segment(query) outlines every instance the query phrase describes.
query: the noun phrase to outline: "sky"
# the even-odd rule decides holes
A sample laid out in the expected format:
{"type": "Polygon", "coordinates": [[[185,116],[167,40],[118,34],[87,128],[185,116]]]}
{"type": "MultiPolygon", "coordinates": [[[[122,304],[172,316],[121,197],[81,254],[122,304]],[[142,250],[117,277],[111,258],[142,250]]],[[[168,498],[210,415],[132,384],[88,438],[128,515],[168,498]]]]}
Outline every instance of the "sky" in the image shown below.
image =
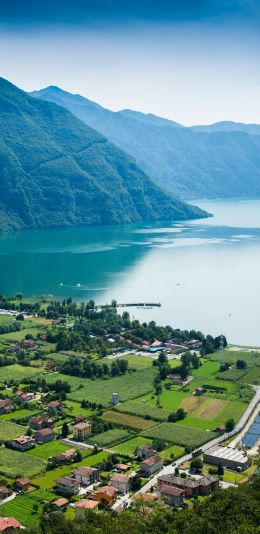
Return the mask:
{"type": "Polygon", "coordinates": [[[260,123],[260,2],[256,0],[135,0],[128,1],[117,0],[0,0],[0,75],[27,91],[55,85],[73,93],[78,93],[112,110],[129,108],[166,117],[186,125],[211,123],[224,120],[252,123],[260,123]]]}

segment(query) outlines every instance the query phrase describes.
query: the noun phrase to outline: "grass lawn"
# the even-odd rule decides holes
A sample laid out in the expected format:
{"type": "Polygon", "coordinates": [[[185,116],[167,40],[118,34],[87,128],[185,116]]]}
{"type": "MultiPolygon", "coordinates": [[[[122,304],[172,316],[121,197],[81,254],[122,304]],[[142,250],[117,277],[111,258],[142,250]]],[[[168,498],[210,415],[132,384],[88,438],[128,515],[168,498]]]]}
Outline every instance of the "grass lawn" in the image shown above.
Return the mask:
{"type": "Polygon", "coordinates": [[[179,445],[186,446],[190,446],[194,448],[198,447],[204,443],[214,438],[215,434],[212,432],[208,432],[204,431],[204,430],[186,427],[186,426],[174,423],[162,423],[141,433],[150,438],[160,438],[167,442],[172,443],[179,445]]]}
{"type": "Polygon", "coordinates": [[[20,421],[26,421],[32,417],[39,414],[41,410],[39,410],[20,409],[22,410],[17,410],[13,412],[6,414],[1,415],[0,417],[0,421],[3,420],[7,421],[11,420],[20,421]]]}
{"type": "MultiPolygon", "coordinates": [[[[110,405],[113,392],[118,392],[121,401],[126,401],[147,393],[153,390],[153,381],[157,371],[155,368],[152,368],[125,374],[125,375],[105,380],[94,380],[96,381],[76,379],[77,383],[85,383],[86,387],[71,392],[68,396],[68,398],[79,402],[85,399],[91,402],[101,402],[106,406],[110,405]]],[[[70,376],[65,378],[65,375],[56,375],[56,377],[62,377],[63,381],[70,376]]]]}
{"type": "Polygon", "coordinates": [[[0,442],[5,441],[10,441],[16,438],[25,434],[27,429],[25,426],[22,426],[18,424],[10,422],[11,421],[0,420],[0,442]]]}
{"type": "Polygon", "coordinates": [[[127,413],[139,416],[144,416],[142,417],[148,416],[156,421],[167,421],[168,417],[171,412],[167,410],[152,405],[148,402],[144,400],[140,402],[133,400],[120,404],[116,406],[116,410],[120,412],[127,413]]]}
{"type": "Polygon", "coordinates": [[[0,473],[9,476],[13,478],[25,476],[25,475],[30,478],[34,476],[38,475],[46,470],[46,462],[39,458],[32,457],[26,453],[22,453],[17,451],[5,448],[0,448],[0,473]]]}
{"type": "Polygon", "coordinates": [[[36,444],[35,448],[34,448],[27,452],[28,455],[35,457],[40,458],[47,461],[50,456],[54,457],[63,452],[71,447],[60,442],[56,440],[54,440],[50,442],[42,445],[38,445],[36,444]]]}
{"type": "Polygon", "coordinates": [[[168,447],[159,453],[163,460],[166,460],[164,459],[170,460],[171,458],[172,453],[173,455],[173,460],[178,458],[185,454],[185,448],[177,445],[170,445],[172,446],[168,447]]]}
{"type": "Polygon", "coordinates": [[[20,495],[13,500],[1,505],[1,516],[10,517],[15,517],[24,526],[28,528],[36,526],[39,522],[39,518],[42,510],[41,504],[35,499],[29,495],[20,495]],[[37,502],[38,506],[38,510],[36,511],[33,510],[33,505],[37,502]]]}
{"type": "Polygon", "coordinates": [[[54,500],[59,497],[59,496],[52,492],[44,490],[38,489],[32,489],[29,493],[29,495],[35,499],[39,500],[41,503],[50,502],[54,500]]]}
{"type": "Polygon", "coordinates": [[[0,335],[0,339],[5,340],[7,340],[11,342],[19,342],[23,340],[27,334],[31,334],[35,339],[37,335],[37,334],[42,332],[43,331],[39,328],[35,327],[30,327],[32,328],[24,328],[19,331],[15,332],[11,332],[6,334],[2,334],[0,335]]]}
{"type": "Polygon", "coordinates": [[[72,401],[73,400],[66,400],[66,404],[67,408],[65,408],[64,413],[68,416],[75,417],[73,416],[83,415],[88,417],[89,416],[93,415],[95,412],[96,411],[89,409],[91,408],[81,408],[81,407],[80,403],[72,401]]]}
{"type": "Polygon", "coordinates": [[[94,466],[108,457],[108,454],[104,452],[100,452],[96,454],[91,454],[78,463],[74,463],[73,465],[69,465],[63,466],[53,470],[49,471],[44,475],[38,477],[33,480],[33,484],[37,486],[43,490],[48,490],[54,486],[57,479],[62,476],[69,474],[72,470],[80,465],[83,466],[94,466]]]}
{"type": "Polygon", "coordinates": [[[137,436],[114,447],[113,448],[114,451],[119,454],[130,456],[130,457],[135,455],[135,452],[138,447],[148,444],[152,444],[152,439],[145,438],[141,436],[137,436]]]}
{"type": "Polygon", "coordinates": [[[31,378],[36,375],[40,373],[40,370],[30,366],[24,366],[17,364],[13,364],[15,365],[12,365],[1,367],[1,372],[0,370],[1,382],[3,382],[13,380],[21,382],[26,378],[31,378]]]}
{"type": "MultiPolygon", "coordinates": [[[[168,390],[164,388],[160,397],[160,403],[163,409],[167,410],[170,412],[176,411],[180,406],[182,402],[189,394],[185,392],[173,390],[168,390]]],[[[149,394],[151,395],[146,395],[141,397],[135,400],[139,401],[144,400],[151,405],[156,406],[157,397],[153,394],[149,394]]]]}
{"type": "Polygon", "coordinates": [[[150,420],[143,419],[143,418],[117,412],[113,411],[108,411],[104,413],[103,418],[104,419],[111,422],[121,426],[126,426],[124,427],[132,428],[138,430],[143,430],[149,428],[155,424],[155,422],[150,420]]]}
{"type": "Polygon", "coordinates": [[[211,361],[207,361],[204,363],[197,369],[192,370],[192,375],[197,377],[206,378],[214,378],[218,373],[220,364],[218,363],[220,362],[211,361]]]}
{"type": "Polygon", "coordinates": [[[114,445],[120,441],[127,439],[130,435],[126,430],[119,429],[115,428],[96,435],[91,438],[88,439],[88,442],[92,444],[97,444],[98,447],[105,447],[114,445]]]}
{"type": "Polygon", "coordinates": [[[238,422],[245,410],[247,406],[247,404],[243,402],[237,401],[229,401],[218,415],[218,420],[222,421],[224,422],[230,418],[232,418],[237,422],[238,422]]]}

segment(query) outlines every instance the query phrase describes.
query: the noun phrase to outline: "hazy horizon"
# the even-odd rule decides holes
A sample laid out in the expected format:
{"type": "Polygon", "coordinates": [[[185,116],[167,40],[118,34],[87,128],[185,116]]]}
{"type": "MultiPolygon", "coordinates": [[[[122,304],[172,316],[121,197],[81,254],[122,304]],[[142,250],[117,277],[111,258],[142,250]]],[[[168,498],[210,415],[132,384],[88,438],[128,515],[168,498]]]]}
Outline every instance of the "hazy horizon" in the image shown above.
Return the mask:
{"type": "Polygon", "coordinates": [[[157,1],[133,0],[129,6],[117,0],[109,3],[103,0],[65,0],[45,1],[44,6],[39,2],[8,0],[1,0],[0,27],[0,45],[2,52],[0,59],[0,74],[26,91],[38,90],[49,85],[55,85],[69,92],[79,94],[111,110],[131,109],[168,118],[187,126],[195,124],[209,124],[225,120],[247,123],[260,123],[260,109],[258,105],[260,82],[260,39],[259,30],[260,10],[256,0],[234,0],[226,1],[188,0],[157,1]]]}

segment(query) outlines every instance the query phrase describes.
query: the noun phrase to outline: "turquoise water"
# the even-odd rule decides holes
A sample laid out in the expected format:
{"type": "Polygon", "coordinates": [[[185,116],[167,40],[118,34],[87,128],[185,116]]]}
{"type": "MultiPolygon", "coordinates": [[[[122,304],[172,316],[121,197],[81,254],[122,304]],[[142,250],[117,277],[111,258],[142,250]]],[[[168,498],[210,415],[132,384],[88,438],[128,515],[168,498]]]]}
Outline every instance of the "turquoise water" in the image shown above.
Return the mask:
{"type": "Polygon", "coordinates": [[[230,341],[235,343],[260,345],[259,303],[260,299],[260,201],[213,202],[205,201],[197,203],[215,216],[211,219],[181,223],[145,224],[110,227],[49,229],[0,234],[0,293],[5,294],[14,294],[19,291],[28,296],[42,294],[53,295],[59,298],[70,296],[80,301],[91,298],[103,303],[116,299],[120,302],[146,301],[161,302],[162,306],[152,310],[130,309],[131,315],[146,321],[153,319],[160,323],[188,329],[194,328],[214,334],[225,333],[230,341]]]}

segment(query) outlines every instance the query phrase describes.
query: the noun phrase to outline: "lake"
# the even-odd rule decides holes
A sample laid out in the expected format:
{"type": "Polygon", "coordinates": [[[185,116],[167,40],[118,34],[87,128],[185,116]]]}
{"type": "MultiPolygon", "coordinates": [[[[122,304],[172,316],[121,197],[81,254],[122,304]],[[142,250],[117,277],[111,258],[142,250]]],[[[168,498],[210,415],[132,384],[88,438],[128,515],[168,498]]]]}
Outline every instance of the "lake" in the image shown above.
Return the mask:
{"type": "Polygon", "coordinates": [[[260,346],[260,323],[259,318],[260,296],[260,201],[202,201],[196,203],[215,216],[210,219],[180,223],[140,224],[111,227],[47,229],[0,234],[0,293],[12,295],[19,291],[28,296],[44,294],[62,298],[68,295],[80,301],[92,298],[99,303],[109,302],[114,298],[119,302],[161,302],[161,308],[147,309],[129,308],[131,315],[144,321],[154,320],[159,323],[190,329],[194,328],[215,335],[225,333],[229,342],[260,346]]]}

